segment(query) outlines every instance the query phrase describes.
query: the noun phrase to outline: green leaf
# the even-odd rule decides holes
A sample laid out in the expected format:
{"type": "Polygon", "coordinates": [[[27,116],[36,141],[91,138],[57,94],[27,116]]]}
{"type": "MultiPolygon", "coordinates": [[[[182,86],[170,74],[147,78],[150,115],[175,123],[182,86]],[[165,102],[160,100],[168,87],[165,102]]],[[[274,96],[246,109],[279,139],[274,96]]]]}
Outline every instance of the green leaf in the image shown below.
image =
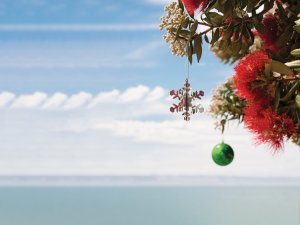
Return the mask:
{"type": "Polygon", "coordinates": [[[220,31],[218,27],[213,33],[211,43],[212,46],[217,40],[218,42],[218,40],[220,36],[220,31]]]}
{"type": "Polygon", "coordinates": [[[250,37],[251,43],[251,45],[254,41],[254,36],[250,28],[246,25],[245,24],[246,33],[248,37],[248,41],[250,37]]]}
{"type": "Polygon", "coordinates": [[[183,28],[187,28],[189,24],[190,20],[188,18],[184,20],[181,24],[181,25],[183,28]]]}
{"type": "Polygon", "coordinates": [[[219,4],[224,5],[225,4],[227,0],[219,0],[219,4]]]}
{"type": "MultiPolygon", "coordinates": [[[[181,25],[180,25],[176,31],[175,38],[175,40],[178,38],[182,28],[181,25]]],[[[173,27],[173,29],[174,29],[174,28],[173,27]]]]}
{"type": "Polygon", "coordinates": [[[300,24],[296,25],[293,26],[294,30],[295,30],[300,33],[300,24]]]}
{"type": "Polygon", "coordinates": [[[228,48],[229,44],[230,44],[229,39],[225,40],[221,40],[220,43],[220,49],[224,51],[228,48]]]}
{"type": "Polygon", "coordinates": [[[233,12],[233,8],[231,4],[229,4],[233,2],[231,1],[233,0],[229,1],[229,3],[224,5],[224,14],[225,18],[229,16],[232,16],[233,12]]]}
{"type": "Polygon", "coordinates": [[[287,43],[290,39],[293,33],[293,30],[292,25],[289,25],[285,30],[280,36],[276,42],[276,46],[280,48],[286,45],[287,43]]]}
{"type": "Polygon", "coordinates": [[[197,35],[194,41],[194,51],[196,54],[198,63],[200,61],[202,54],[202,37],[201,35],[197,35]]]}
{"type": "Polygon", "coordinates": [[[269,64],[265,64],[265,74],[268,80],[270,78],[271,74],[271,65],[269,64]]]}
{"type": "Polygon", "coordinates": [[[297,108],[300,108],[300,94],[297,94],[295,98],[295,103],[297,108]]]}
{"type": "Polygon", "coordinates": [[[184,10],[184,6],[181,0],[178,0],[179,7],[183,10],[184,10]]]}
{"type": "Polygon", "coordinates": [[[192,24],[190,31],[192,37],[194,34],[195,34],[198,27],[198,23],[197,20],[194,24],[193,22],[193,26],[192,24]]]}
{"type": "Polygon", "coordinates": [[[271,69],[274,73],[275,72],[286,75],[291,74],[293,74],[293,71],[286,65],[278,61],[274,60],[270,60],[271,62],[270,61],[271,65],[271,69]]]}
{"type": "Polygon", "coordinates": [[[300,67],[300,60],[297,60],[290,62],[284,64],[289,67],[294,68],[300,67]]]}
{"type": "Polygon", "coordinates": [[[277,112],[280,101],[280,90],[277,86],[275,93],[275,96],[273,109],[276,113],[277,112]]]}
{"type": "Polygon", "coordinates": [[[299,82],[297,80],[289,91],[280,101],[286,102],[286,101],[290,100],[290,99],[297,90],[299,86],[299,82]]]}
{"type": "Polygon", "coordinates": [[[209,43],[209,39],[206,33],[204,36],[204,38],[207,44],[208,43],[209,45],[210,41],[209,43]]]}
{"type": "Polygon", "coordinates": [[[187,30],[180,30],[179,35],[180,36],[181,36],[188,40],[191,38],[191,32],[187,30]]]}
{"type": "Polygon", "coordinates": [[[222,39],[225,40],[229,38],[233,35],[234,29],[234,23],[233,22],[231,23],[230,24],[224,32],[224,37],[223,35],[222,39]]]}
{"type": "Polygon", "coordinates": [[[242,45],[240,41],[234,41],[233,43],[232,41],[231,48],[232,55],[237,55],[239,52],[241,48],[241,44],[242,45]]]}
{"type": "Polygon", "coordinates": [[[248,3],[246,10],[247,12],[251,12],[259,2],[261,0],[249,0],[248,3]]]}
{"type": "Polygon", "coordinates": [[[300,56],[300,49],[294,49],[291,53],[291,55],[298,57],[300,56]]]}
{"type": "Polygon", "coordinates": [[[282,5],[277,3],[277,6],[279,14],[280,19],[283,21],[287,20],[288,18],[286,14],[285,10],[282,5]]]}
{"type": "Polygon", "coordinates": [[[209,12],[205,13],[205,15],[207,19],[207,21],[211,23],[212,25],[217,26],[222,24],[223,20],[223,16],[215,12],[209,12]]]}
{"type": "Polygon", "coordinates": [[[253,24],[255,28],[259,33],[264,34],[265,32],[265,27],[264,26],[261,22],[257,20],[253,20],[253,24]]]}

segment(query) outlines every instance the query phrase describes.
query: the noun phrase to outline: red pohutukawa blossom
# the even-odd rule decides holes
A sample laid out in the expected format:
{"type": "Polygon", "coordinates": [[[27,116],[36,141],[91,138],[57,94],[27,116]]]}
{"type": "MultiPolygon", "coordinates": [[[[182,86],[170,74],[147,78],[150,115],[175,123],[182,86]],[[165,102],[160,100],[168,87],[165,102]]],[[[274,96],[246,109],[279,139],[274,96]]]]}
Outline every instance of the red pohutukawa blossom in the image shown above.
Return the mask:
{"type": "Polygon", "coordinates": [[[194,14],[194,13],[197,9],[202,10],[206,7],[209,1],[210,0],[182,0],[182,2],[190,15],[194,14]]]}
{"type": "Polygon", "coordinates": [[[257,101],[262,96],[264,96],[263,99],[266,98],[265,91],[263,88],[256,88],[252,87],[253,82],[262,74],[264,73],[265,65],[265,64],[269,58],[267,54],[263,51],[258,51],[249,55],[240,61],[238,65],[235,68],[236,76],[235,74],[234,81],[234,85],[237,90],[237,95],[242,99],[246,99],[248,103],[249,102],[257,101]]]}
{"type": "MultiPolygon", "coordinates": [[[[262,143],[266,143],[270,145],[273,149],[278,150],[282,148],[283,146],[284,137],[291,137],[296,131],[296,126],[292,120],[288,118],[286,114],[278,114],[273,111],[271,107],[264,109],[259,109],[259,111],[255,111],[257,109],[254,104],[248,107],[244,110],[245,116],[245,125],[250,131],[256,135],[257,142],[258,144],[262,143]]],[[[260,108],[262,107],[257,107],[260,108]]]]}
{"type": "Polygon", "coordinates": [[[279,49],[276,45],[276,41],[277,41],[280,35],[280,33],[278,29],[279,23],[278,19],[273,15],[271,14],[267,14],[263,19],[262,24],[263,24],[265,28],[265,32],[263,33],[261,33],[257,32],[257,35],[262,39],[264,43],[264,47],[272,51],[278,51],[279,49]]]}
{"type": "Polygon", "coordinates": [[[292,120],[288,118],[286,114],[278,114],[271,109],[270,105],[274,98],[267,91],[267,87],[255,87],[256,82],[259,82],[259,77],[264,74],[265,64],[269,58],[267,54],[263,51],[259,51],[251,54],[241,60],[235,68],[236,74],[234,78],[234,83],[238,97],[246,100],[247,106],[244,110],[244,119],[246,127],[253,133],[256,135],[257,143],[266,143],[276,150],[282,148],[284,139],[286,137],[291,137],[296,131],[296,127],[292,120]]]}

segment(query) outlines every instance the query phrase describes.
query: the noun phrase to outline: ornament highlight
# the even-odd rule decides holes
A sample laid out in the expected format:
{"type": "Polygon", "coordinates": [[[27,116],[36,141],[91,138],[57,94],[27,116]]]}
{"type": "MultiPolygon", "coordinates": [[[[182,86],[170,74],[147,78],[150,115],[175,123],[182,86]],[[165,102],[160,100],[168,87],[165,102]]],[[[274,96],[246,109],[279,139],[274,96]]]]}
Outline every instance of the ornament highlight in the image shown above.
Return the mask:
{"type": "Polygon", "coordinates": [[[173,106],[169,108],[172,113],[177,112],[182,112],[185,121],[189,121],[190,119],[191,114],[199,113],[203,113],[204,112],[204,108],[199,104],[200,105],[194,105],[191,103],[197,99],[201,100],[201,97],[205,95],[203,91],[198,91],[192,92],[190,86],[190,82],[189,84],[188,79],[186,79],[186,81],[183,87],[183,88],[180,89],[176,91],[174,90],[170,91],[170,95],[171,95],[173,99],[178,99],[180,102],[177,104],[173,104],[173,106]]]}
{"type": "Polygon", "coordinates": [[[214,147],[212,153],[212,158],[215,163],[220,166],[226,166],[230,164],[233,161],[234,157],[234,152],[231,146],[222,142],[214,147]]]}

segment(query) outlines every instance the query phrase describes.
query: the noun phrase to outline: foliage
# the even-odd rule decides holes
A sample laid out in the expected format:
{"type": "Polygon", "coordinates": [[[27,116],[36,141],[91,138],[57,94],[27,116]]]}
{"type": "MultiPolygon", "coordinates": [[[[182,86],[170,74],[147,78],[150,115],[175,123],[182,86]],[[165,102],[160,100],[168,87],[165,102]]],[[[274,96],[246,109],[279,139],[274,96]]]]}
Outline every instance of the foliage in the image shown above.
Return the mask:
{"type": "MultiPolygon", "coordinates": [[[[292,0],[182,0],[175,4],[185,14],[184,18],[178,26],[172,28],[173,35],[172,39],[176,41],[183,38],[185,40],[184,53],[180,56],[186,56],[192,65],[194,55],[200,61],[202,54],[202,41],[205,40],[210,46],[212,51],[225,63],[236,63],[235,70],[235,75],[214,91],[210,112],[219,120],[219,124],[223,130],[227,121],[235,120],[245,123],[245,127],[254,133],[257,143],[267,143],[275,150],[282,149],[285,138],[291,138],[296,143],[300,144],[300,73],[300,18],[300,2],[292,0]]],[[[170,24],[162,28],[170,30],[170,24]]]]}
{"type": "Polygon", "coordinates": [[[246,106],[246,102],[237,97],[236,92],[233,88],[233,77],[229,77],[225,82],[214,90],[211,102],[211,104],[208,111],[209,111],[214,118],[217,119],[216,125],[216,129],[217,128],[221,129],[224,133],[225,125],[228,121],[237,120],[240,122],[244,121],[243,120],[243,110],[246,106]]]}

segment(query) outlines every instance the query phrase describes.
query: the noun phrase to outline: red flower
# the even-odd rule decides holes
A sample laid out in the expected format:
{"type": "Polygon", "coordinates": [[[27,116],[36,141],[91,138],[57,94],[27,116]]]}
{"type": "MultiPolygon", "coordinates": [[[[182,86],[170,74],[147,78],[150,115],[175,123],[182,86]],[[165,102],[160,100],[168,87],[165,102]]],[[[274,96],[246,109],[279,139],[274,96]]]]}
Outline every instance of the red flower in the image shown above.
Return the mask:
{"type": "Polygon", "coordinates": [[[249,55],[240,61],[235,68],[236,74],[234,78],[234,85],[237,91],[238,98],[239,97],[246,100],[247,106],[244,110],[244,121],[247,128],[256,135],[257,143],[266,143],[276,150],[282,148],[284,139],[286,137],[291,137],[296,131],[296,127],[292,120],[285,114],[278,114],[271,109],[270,105],[274,98],[266,92],[266,87],[256,87],[254,86],[258,80],[259,76],[264,74],[265,64],[269,57],[264,51],[259,51],[249,55]]]}
{"type": "Polygon", "coordinates": [[[236,74],[234,78],[234,85],[237,90],[237,94],[239,98],[246,99],[247,103],[255,101],[259,99],[263,100],[264,102],[268,102],[269,100],[265,93],[265,90],[262,88],[257,88],[253,87],[253,81],[257,80],[258,76],[264,72],[265,64],[269,58],[267,54],[263,51],[259,51],[251,54],[246,57],[239,62],[235,69],[236,74]]]}
{"type": "Polygon", "coordinates": [[[194,12],[198,9],[203,10],[207,5],[209,0],[182,0],[183,3],[185,7],[189,13],[190,15],[194,14],[194,12]]]}
{"type": "Polygon", "coordinates": [[[265,48],[275,52],[276,51],[277,51],[280,49],[276,46],[276,42],[281,34],[278,29],[279,23],[278,19],[275,16],[271,14],[267,14],[264,18],[262,22],[262,23],[265,27],[265,31],[266,32],[262,33],[257,32],[257,35],[263,40],[265,48]]]}
{"type": "Polygon", "coordinates": [[[280,115],[274,112],[270,107],[266,109],[257,111],[256,104],[252,104],[244,110],[245,116],[245,122],[246,126],[250,131],[256,135],[257,142],[258,144],[265,143],[269,144],[274,150],[280,150],[283,146],[283,142],[285,137],[291,137],[296,131],[296,126],[290,118],[289,119],[285,113],[280,115]],[[250,114],[253,113],[255,114],[250,114]]]}

